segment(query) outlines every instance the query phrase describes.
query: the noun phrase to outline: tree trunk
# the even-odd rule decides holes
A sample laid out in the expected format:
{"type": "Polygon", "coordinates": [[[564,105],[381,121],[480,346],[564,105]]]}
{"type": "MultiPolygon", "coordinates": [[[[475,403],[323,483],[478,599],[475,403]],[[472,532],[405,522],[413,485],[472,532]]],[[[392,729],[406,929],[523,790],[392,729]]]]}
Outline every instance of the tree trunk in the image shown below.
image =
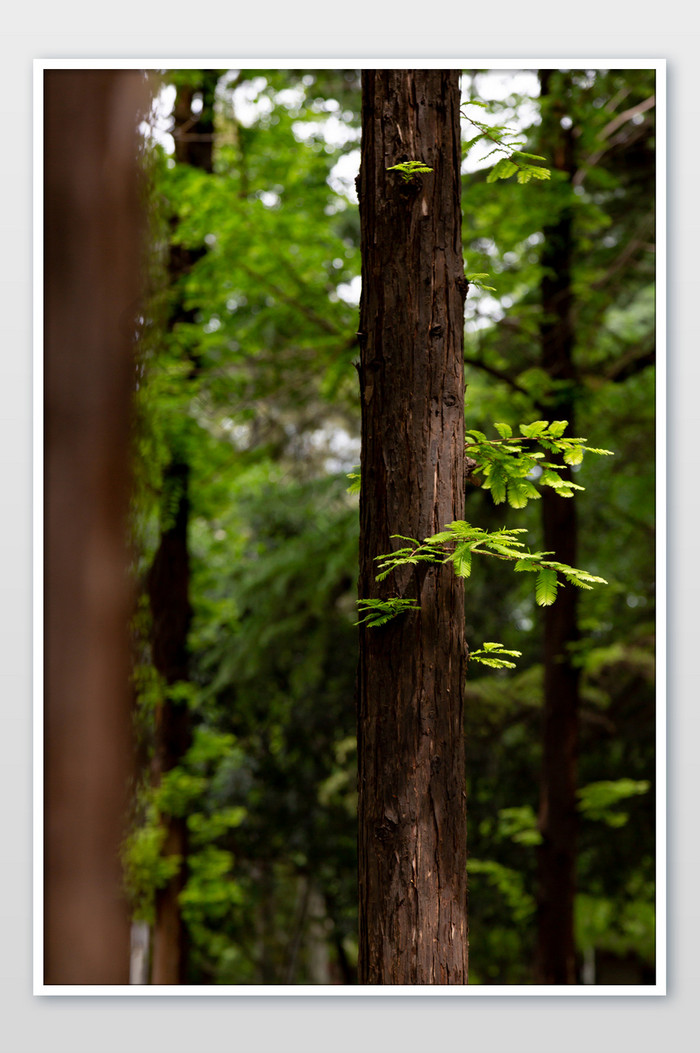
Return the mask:
{"type": "MultiPolygon", "coordinates": [[[[164,530],[149,574],[148,587],[153,621],[152,638],[152,662],[165,681],[166,695],[156,714],[154,771],[156,783],[182,760],[191,743],[189,711],[186,702],[168,697],[167,688],[188,678],[189,665],[187,644],[191,618],[189,593],[190,565],[188,544],[189,504],[189,467],[175,460],[166,471],[166,482],[176,499],[176,510],[173,522],[164,530]]],[[[166,837],[162,853],[167,856],[176,855],[182,859],[180,870],[156,896],[156,920],[154,928],[151,983],[157,985],[186,983],[186,934],[180,911],[179,897],[186,880],[187,832],[186,818],[166,816],[166,837]]]]}
{"type": "Polygon", "coordinates": [[[46,452],[45,585],[45,983],[50,984],[127,984],[129,976],[129,917],[123,893],[120,860],[131,766],[128,622],[131,612],[126,526],[128,504],[131,394],[133,383],[133,343],[140,288],[142,218],[138,187],[137,122],[147,100],[141,73],[134,72],[57,70],[45,72],[45,426],[46,452]]]}
{"type": "MultiPolygon", "coordinates": [[[[170,508],[175,507],[174,517],[163,530],[148,580],[149,597],[153,621],[152,651],[153,663],[168,687],[189,678],[188,639],[191,620],[188,534],[190,514],[190,469],[185,457],[173,447],[171,463],[164,472],[163,489],[172,499],[164,503],[170,508]]],[[[187,935],[180,908],[179,897],[187,881],[188,832],[186,817],[165,817],[166,833],[163,854],[181,856],[182,864],[178,872],[156,896],[156,920],[154,929],[151,984],[171,985],[187,983],[187,935]]],[[[178,87],[174,108],[175,160],[211,172],[213,167],[214,101],[219,75],[216,71],[202,71],[200,84],[178,87]],[[193,114],[192,103],[198,89],[202,104],[199,114],[193,114]]],[[[156,718],[155,741],[155,781],[181,762],[191,743],[190,717],[186,701],[169,698],[167,692],[156,718]]],[[[184,277],[204,251],[173,245],[170,252],[169,277],[173,286],[184,277]]],[[[177,296],[169,320],[171,330],[179,323],[193,322],[196,311],[184,308],[181,296],[177,296]]],[[[191,376],[196,374],[196,362],[191,361],[191,376]]]]}
{"type": "Polygon", "coordinates": [[[362,294],[360,317],[362,427],[359,594],[362,598],[398,596],[417,598],[422,611],[403,615],[376,629],[361,628],[358,681],[359,811],[359,979],[363,984],[463,984],[467,982],[466,817],[463,723],[463,689],[466,665],[463,582],[448,568],[408,569],[377,585],[375,557],[394,549],[393,533],[422,539],[464,515],[464,466],[463,308],[466,290],[461,249],[459,71],[436,70],[368,70],[362,74],[362,159],[359,180],[362,258],[362,294]],[[410,160],[423,161],[434,170],[405,182],[387,167],[410,160]]]}
{"type": "MultiPolygon", "coordinates": [[[[572,662],[571,645],[578,639],[577,592],[573,586],[560,589],[556,602],[543,610],[544,714],[539,826],[543,841],[537,851],[538,872],[536,978],[540,984],[576,984],[574,921],[577,815],[577,761],[579,706],[579,674],[572,662]]],[[[552,407],[553,417],[569,420],[568,434],[575,435],[575,383],[573,313],[571,274],[573,248],[572,209],[567,204],[551,225],[544,227],[541,343],[541,365],[553,382],[564,382],[552,407]]],[[[556,559],[573,566],[578,566],[577,521],[576,500],[561,498],[544,486],[542,496],[543,550],[556,552],[556,559]]],[[[552,129],[549,148],[554,154],[555,167],[571,175],[573,171],[573,137],[559,125],[562,112],[555,104],[544,126],[552,129]]],[[[541,96],[547,97],[550,90],[550,71],[541,72],[541,96]]],[[[569,470],[561,478],[572,477],[569,470]]]]}

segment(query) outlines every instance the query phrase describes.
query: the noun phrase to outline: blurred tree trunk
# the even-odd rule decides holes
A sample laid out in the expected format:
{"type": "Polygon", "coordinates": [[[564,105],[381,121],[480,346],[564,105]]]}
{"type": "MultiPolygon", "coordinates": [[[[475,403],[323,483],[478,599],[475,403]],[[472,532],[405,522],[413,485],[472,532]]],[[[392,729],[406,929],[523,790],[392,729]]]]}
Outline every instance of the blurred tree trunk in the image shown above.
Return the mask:
{"type": "MultiPolygon", "coordinates": [[[[579,639],[577,590],[571,586],[561,589],[554,604],[543,609],[544,714],[539,827],[543,839],[537,850],[538,876],[536,978],[540,984],[576,984],[574,921],[577,819],[577,761],[579,722],[579,673],[572,661],[571,645],[579,639]]],[[[574,246],[572,204],[565,204],[551,224],[544,227],[541,291],[541,366],[558,386],[551,406],[552,418],[569,420],[568,434],[575,435],[575,388],[577,380],[574,358],[573,298],[571,271],[574,246]]],[[[578,567],[577,501],[557,496],[548,486],[542,489],[543,550],[555,552],[557,560],[578,567]]],[[[565,130],[559,123],[565,111],[559,98],[550,98],[552,70],[540,72],[541,96],[552,103],[543,120],[545,138],[556,169],[571,176],[575,170],[571,129],[565,130]]],[[[572,478],[568,468],[561,478],[572,478]]]]}
{"type": "Polygon", "coordinates": [[[45,515],[45,983],[50,984],[114,984],[129,983],[129,918],[123,894],[119,851],[123,839],[131,765],[128,625],[131,611],[126,530],[129,488],[130,411],[133,371],[132,353],[140,288],[142,218],[138,182],[137,151],[138,113],[146,108],[145,84],[139,71],[53,70],[45,72],[45,435],[46,464],[45,515]]]}
{"type": "MultiPolygon", "coordinates": [[[[188,637],[191,623],[189,530],[190,512],[190,471],[186,451],[187,443],[173,444],[171,460],[164,473],[164,519],[160,541],[148,578],[148,592],[153,624],[152,637],[152,662],[166,684],[165,697],[156,715],[154,773],[156,783],[182,760],[191,743],[191,724],[187,701],[170,696],[167,689],[189,679],[188,637]]],[[[156,896],[156,920],[154,929],[151,983],[155,985],[171,985],[187,983],[187,936],[178,899],[187,881],[188,834],[186,817],[167,816],[163,854],[180,856],[182,862],[179,871],[156,896]]],[[[200,83],[178,87],[174,108],[175,157],[178,164],[189,164],[211,173],[213,166],[214,100],[219,74],[215,71],[202,71],[200,83]],[[201,108],[197,114],[192,106],[196,94],[201,97],[201,108]]],[[[194,312],[184,307],[184,294],[177,286],[204,252],[204,248],[193,250],[174,244],[171,248],[169,263],[169,280],[176,291],[168,325],[170,332],[179,324],[194,322],[194,312]]],[[[191,360],[191,376],[196,375],[196,362],[191,360]]]]}
{"type": "Polygon", "coordinates": [[[461,248],[459,70],[367,70],[362,75],[362,157],[359,181],[362,259],[362,294],[360,317],[362,435],[359,596],[366,598],[398,595],[418,598],[422,610],[373,629],[361,628],[358,687],[359,803],[359,982],[366,984],[463,984],[467,982],[466,821],[463,724],[463,690],[466,662],[463,582],[448,569],[407,570],[378,586],[374,558],[394,548],[393,533],[422,539],[464,515],[464,460],[463,308],[466,289],[461,248]],[[410,160],[423,161],[434,170],[405,182],[387,167],[410,160]]]}

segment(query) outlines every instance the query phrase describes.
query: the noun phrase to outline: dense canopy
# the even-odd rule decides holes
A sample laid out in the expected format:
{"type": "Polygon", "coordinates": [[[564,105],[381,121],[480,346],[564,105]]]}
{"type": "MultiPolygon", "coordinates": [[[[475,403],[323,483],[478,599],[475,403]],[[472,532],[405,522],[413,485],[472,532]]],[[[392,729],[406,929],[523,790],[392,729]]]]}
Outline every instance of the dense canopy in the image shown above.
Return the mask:
{"type": "MultiPolygon", "coordinates": [[[[133,913],[179,960],[175,982],[199,984],[351,984],[357,982],[356,720],[359,406],[357,375],[360,263],[357,197],[361,111],[359,70],[185,70],[149,74],[154,107],[141,129],[150,221],[149,286],[139,324],[132,531],[139,599],[132,630],[140,774],[123,862],[133,913]],[[162,918],[169,909],[179,922],[164,935],[162,918]]],[[[655,211],[654,70],[462,71],[462,243],[469,288],[465,311],[466,430],[472,442],[497,440],[466,481],[465,519],[484,533],[528,529],[527,544],[608,583],[591,589],[581,580],[549,578],[514,572],[501,558],[476,559],[465,588],[466,637],[475,659],[468,666],[465,702],[470,984],[532,984],[542,947],[543,813],[548,788],[547,690],[551,669],[564,661],[575,689],[576,819],[572,924],[575,983],[651,983],[654,975],[654,743],[654,487],[655,211]],[[525,423],[563,421],[603,457],[580,449],[565,460],[563,496],[532,460],[518,482],[499,477],[498,448],[525,423]],[[551,524],[563,505],[576,510],[559,527],[551,524]],[[563,643],[553,658],[546,643],[559,632],[563,643]]]]}

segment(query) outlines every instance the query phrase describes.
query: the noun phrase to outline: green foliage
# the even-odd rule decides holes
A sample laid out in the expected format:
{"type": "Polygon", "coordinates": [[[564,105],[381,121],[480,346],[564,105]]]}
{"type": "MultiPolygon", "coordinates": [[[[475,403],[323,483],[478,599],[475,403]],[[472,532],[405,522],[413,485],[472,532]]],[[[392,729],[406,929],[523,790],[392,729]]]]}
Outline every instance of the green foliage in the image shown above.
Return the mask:
{"type": "MultiPolygon", "coordinates": [[[[514,925],[522,924],[526,920],[534,913],[535,906],[534,897],[526,891],[522,873],[515,869],[504,866],[492,860],[481,860],[470,856],[467,867],[469,878],[482,876],[496,889],[503,900],[505,908],[514,925]]],[[[478,881],[476,890],[470,880],[470,898],[478,893],[478,881]]]]}
{"type": "Polygon", "coordinates": [[[539,499],[538,485],[552,487],[560,497],[573,497],[576,490],[581,491],[585,488],[561,477],[563,466],[545,457],[541,450],[526,449],[525,444],[529,442],[537,444],[550,455],[561,456],[564,465],[577,466],[582,463],[584,452],[600,455],[612,455],[612,451],[586,446],[587,439],[563,437],[568,421],[554,421],[550,423],[542,420],[519,426],[521,436],[513,436],[511,426],[505,423],[493,424],[501,438],[489,440],[479,430],[471,430],[466,434],[474,440],[466,443],[467,455],[477,462],[471,475],[478,477],[483,476],[483,487],[490,490],[495,504],[506,502],[514,508],[524,508],[530,500],[539,499]]]}
{"type": "MultiPolygon", "coordinates": [[[[605,579],[555,560],[546,559],[552,553],[524,551],[525,545],[516,535],[527,532],[524,527],[489,531],[459,520],[450,524],[442,531],[422,541],[393,534],[392,539],[407,541],[408,545],[376,558],[379,567],[376,579],[379,583],[400,567],[422,563],[437,564],[451,563],[455,574],[464,578],[470,578],[474,553],[513,562],[515,571],[535,572],[535,599],[539,606],[552,605],[562,580],[588,591],[596,584],[606,584],[605,579]]],[[[562,438],[568,421],[537,421],[520,426],[521,437],[513,437],[511,427],[505,423],[494,424],[500,439],[489,440],[478,429],[467,432],[473,441],[466,443],[466,448],[475,463],[473,471],[483,474],[483,488],[490,490],[495,505],[507,500],[512,507],[522,508],[539,494],[533,481],[552,487],[560,497],[570,497],[583,487],[561,478],[562,466],[544,459],[541,451],[525,451],[523,443],[536,442],[551,454],[561,455],[567,465],[581,463],[584,451],[611,455],[611,451],[585,446],[582,438],[562,438]]],[[[382,625],[399,614],[420,609],[414,601],[406,599],[358,600],[362,613],[372,612],[363,620],[370,628],[382,625]]],[[[512,668],[515,664],[496,657],[495,648],[503,645],[485,644],[483,648],[472,653],[472,658],[494,668],[512,668]]],[[[521,652],[503,651],[499,653],[520,657],[521,652]]]]}
{"type": "Polygon", "coordinates": [[[368,628],[380,626],[397,616],[411,610],[417,610],[421,609],[414,601],[394,598],[386,600],[374,599],[357,600],[359,613],[366,616],[354,624],[366,624],[368,628]]]}
{"type": "Polygon", "coordinates": [[[580,894],[576,896],[574,914],[576,944],[581,948],[595,948],[608,951],[622,958],[631,953],[652,965],[655,957],[655,913],[652,888],[647,887],[643,890],[645,894],[641,898],[633,887],[624,890],[626,894],[624,902],[615,898],[580,894]]]}
{"type": "Polygon", "coordinates": [[[351,481],[350,485],[347,489],[348,494],[359,494],[361,486],[361,476],[358,465],[358,469],[346,474],[346,478],[351,481]]]}
{"type": "Polygon", "coordinates": [[[504,655],[517,658],[522,657],[522,652],[504,648],[502,644],[497,642],[485,642],[480,650],[470,651],[469,656],[470,660],[496,669],[509,668],[516,668],[516,664],[500,657],[504,655]]]}
{"type": "Polygon", "coordinates": [[[530,805],[499,809],[496,837],[500,839],[510,838],[514,843],[529,846],[534,846],[542,843],[542,838],[537,827],[537,821],[534,811],[530,805]]]}
{"type": "MultiPolygon", "coordinates": [[[[184,903],[193,984],[313,982],[311,924],[303,909],[307,876],[312,875],[325,906],[320,940],[338,982],[353,982],[356,957],[356,756],[354,711],[359,407],[354,362],[357,307],[348,289],[359,277],[359,221],[350,178],[342,182],[333,168],[359,141],[359,72],[354,70],[223,70],[218,82],[213,174],[182,166],[156,145],[148,155],[154,256],[148,265],[152,292],[139,332],[135,495],[135,575],[145,575],[162,531],[177,509],[177,483],[163,484],[168,465],[178,456],[190,469],[191,681],[168,690],[150,664],[147,605],[142,602],[135,621],[136,678],[142,748],[147,766],[155,713],[169,690],[189,707],[195,741],[157,795],[137,802],[141,823],[124,854],[136,915],[152,922],[155,891],[164,887],[184,861],[162,855],[165,808],[186,816],[190,840],[184,903]],[[172,286],[165,267],[172,249],[191,247],[198,262],[172,286]],[[173,329],[166,323],[174,302],[187,313],[173,329]]],[[[561,582],[580,587],[581,639],[574,656],[582,677],[580,778],[585,785],[652,782],[654,756],[653,637],[653,369],[647,367],[654,331],[650,142],[653,142],[653,110],[642,123],[622,125],[612,141],[603,132],[623,112],[654,93],[649,70],[571,71],[557,75],[553,93],[575,126],[580,179],[575,190],[555,169],[547,180],[540,124],[509,135],[508,127],[523,126],[522,111],[546,115],[548,103],[533,95],[489,105],[497,126],[475,126],[476,139],[494,148],[495,175],[464,172],[464,247],[468,282],[490,294],[469,298],[465,345],[469,425],[492,436],[492,421],[533,422],[571,416],[559,401],[574,397],[577,433],[615,449],[616,459],[594,456],[583,441],[496,426],[497,440],[471,435],[466,453],[477,461],[460,530],[444,529],[442,541],[398,540],[418,566],[448,562],[442,571],[469,577],[468,639],[504,640],[475,650],[465,693],[470,852],[470,983],[531,983],[542,669],[535,592],[548,599],[561,582]],[[543,230],[568,208],[575,233],[572,271],[577,379],[551,378],[539,357],[543,230]],[[580,499],[581,562],[587,567],[614,568],[615,582],[606,589],[560,563],[535,539],[530,553],[521,542],[537,536],[537,497],[544,486],[561,495],[586,487],[580,499]],[[505,530],[502,511],[507,504],[527,530],[505,530]],[[502,574],[502,559],[530,573],[502,574]],[[522,650],[517,671],[504,664],[522,650]]],[[[577,900],[577,948],[595,946],[653,961],[653,794],[640,791],[582,812],[577,900]],[[606,817],[628,815],[627,823],[610,828],[606,817]]],[[[170,71],[166,81],[196,89],[200,71],[170,71]]],[[[381,617],[380,605],[363,609],[364,624],[381,617]]]]}
{"type": "Polygon", "coordinates": [[[135,829],[125,842],[122,851],[122,859],[125,889],[135,919],[151,924],[155,923],[155,897],[157,890],[165,888],[171,880],[179,871],[182,864],[182,857],[174,854],[164,856],[163,851],[166,835],[166,831],[155,808],[150,806],[146,822],[135,829]]]}
{"type": "Polygon", "coordinates": [[[616,780],[604,780],[584,786],[577,791],[579,799],[579,810],[586,819],[601,821],[611,827],[618,828],[625,825],[629,818],[626,813],[615,810],[614,805],[633,796],[647,793],[650,787],[650,781],[624,778],[616,780]]]}
{"type": "Polygon", "coordinates": [[[485,273],[475,273],[465,274],[466,281],[469,285],[473,285],[486,291],[496,292],[495,287],[484,284],[483,279],[488,279],[490,274],[483,272],[485,273]]]}
{"type": "MultiPolygon", "coordinates": [[[[569,478],[587,490],[576,492],[580,565],[614,580],[605,588],[578,591],[580,639],[573,655],[581,670],[579,777],[582,784],[630,778],[637,783],[654,779],[653,617],[654,371],[654,323],[649,310],[654,298],[653,203],[654,184],[654,110],[625,124],[618,118],[654,94],[653,71],[570,71],[552,72],[549,99],[511,93],[488,105],[496,123],[521,128],[528,153],[553,156],[548,127],[571,121],[577,185],[553,168],[550,179],[518,186],[516,177],[488,185],[485,172],[466,171],[463,176],[463,246],[471,270],[490,273],[497,291],[468,301],[465,337],[467,425],[491,437],[493,422],[568,418],[573,397],[576,435],[596,436],[590,445],[615,449],[615,458],[585,453],[569,478]],[[568,216],[573,238],[571,269],[575,380],[549,376],[540,356],[542,309],[543,258],[559,216],[568,216]],[[614,137],[604,130],[618,120],[614,137]]],[[[499,837],[497,815],[514,804],[536,810],[540,761],[542,625],[531,589],[537,574],[501,574],[502,565],[490,558],[471,576],[466,614],[468,639],[497,639],[524,652],[517,671],[494,678],[471,667],[466,689],[468,799],[470,852],[521,873],[529,890],[536,882],[534,853],[499,837]]],[[[596,948],[653,961],[654,801],[651,793],[632,796],[612,809],[630,815],[625,825],[612,829],[603,821],[581,821],[577,873],[577,949],[596,948]]],[[[534,918],[517,927],[504,925],[505,905],[494,886],[477,875],[470,882],[470,983],[530,983],[535,934],[534,918]]],[[[468,486],[465,518],[491,530],[502,526],[504,504],[495,507],[484,487],[468,486]]],[[[541,504],[532,495],[518,515],[535,539],[539,537],[541,504]]],[[[471,70],[463,79],[463,92],[489,97],[489,73],[471,70]]],[[[532,549],[555,548],[536,540],[532,549]]],[[[542,493],[540,480],[524,477],[542,493]]],[[[522,447],[543,450],[535,441],[522,447]]]]}
{"type": "MultiPolygon", "coordinates": [[[[471,117],[462,111],[463,117],[477,130],[477,134],[462,144],[463,154],[467,154],[472,147],[481,142],[494,144],[490,154],[503,153],[505,156],[499,158],[492,167],[487,177],[487,183],[492,183],[498,180],[504,180],[517,173],[517,183],[526,184],[533,180],[549,180],[551,175],[550,170],[540,165],[533,165],[532,161],[546,161],[545,157],[522,151],[519,147],[526,144],[518,134],[509,130],[507,126],[486,124],[471,117]]],[[[464,105],[484,105],[477,101],[471,100],[464,105]]]]}
{"type": "Polygon", "coordinates": [[[417,177],[415,176],[434,171],[431,167],[427,166],[423,161],[415,160],[403,162],[387,168],[387,171],[395,171],[399,173],[404,182],[410,182],[417,177]]]}

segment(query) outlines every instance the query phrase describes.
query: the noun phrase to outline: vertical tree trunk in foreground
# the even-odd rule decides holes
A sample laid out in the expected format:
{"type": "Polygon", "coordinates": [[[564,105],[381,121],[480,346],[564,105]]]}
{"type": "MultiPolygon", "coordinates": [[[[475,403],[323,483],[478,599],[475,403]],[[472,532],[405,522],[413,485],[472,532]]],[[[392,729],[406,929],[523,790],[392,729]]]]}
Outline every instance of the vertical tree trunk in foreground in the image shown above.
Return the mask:
{"type": "MultiPolygon", "coordinates": [[[[553,606],[543,608],[544,676],[543,750],[539,825],[543,840],[537,850],[538,877],[536,978],[540,984],[576,984],[574,921],[577,815],[577,762],[579,707],[579,673],[572,661],[570,645],[578,639],[577,590],[570,586],[561,589],[553,606]]],[[[552,417],[569,420],[568,434],[575,435],[573,297],[571,279],[573,245],[572,208],[567,204],[552,223],[544,228],[541,345],[541,365],[553,382],[566,382],[552,409],[552,417]]],[[[578,566],[577,501],[560,497],[548,487],[542,489],[543,550],[556,552],[556,559],[573,566],[578,566]]],[[[549,149],[553,151],[555,168],[573,174],[572,135],[559,124],[563,113],[556,106],[543,123],[550,130],[549,149]]],[[[548,97],[551,71],[542,71],[541,96],[548,97]]]]}
{"type": "Polygon", "coordinates": [[[422,539],[464,515],[464,474],[463,306],[466,291],[461,250],[459,72],[439,70],[371,70],[363,72],[362,159],[359,181],[362,257],[362,296],[360,314],[362,436],[359,597],[401,596],[419,600],[421,612],[402,615],[379,628],[361,628],[358,680],[360,984],[464,984],[467,980],[466,856],[466,808],[463,729],[463,688],[466,666],[463,583],[449,567],[408,568],[377,585],[375,557],[396,547],[392,533],[422,539]],[[410,160],[423,161],[434,170],[405,182],[387,167],[410,160]]]}
{"type": "Polygon", "coordinates": [[[129,983],[129,919],[122,891],[120,847],[125,831],[128,780],[131,773],[128,622],[131,612],[126,535],[129,471],[130,401],[133,379],[132,353],[139,293],[141,216],[137,164],[137,115],[146,98],[139,72],[58,70],[45,73],[45,398],[46,450],[45,587],[45,983],[50,984],[114,984],[129,983]]]}

